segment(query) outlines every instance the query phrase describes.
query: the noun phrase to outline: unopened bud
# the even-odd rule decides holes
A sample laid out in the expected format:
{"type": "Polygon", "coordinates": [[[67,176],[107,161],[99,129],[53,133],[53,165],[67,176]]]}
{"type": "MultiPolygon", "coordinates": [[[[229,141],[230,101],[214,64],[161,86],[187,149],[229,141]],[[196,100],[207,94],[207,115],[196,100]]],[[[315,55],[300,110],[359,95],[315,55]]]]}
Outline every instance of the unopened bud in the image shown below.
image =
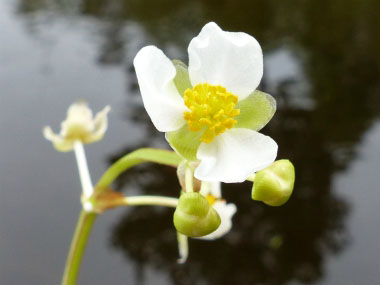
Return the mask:
{"type": "Polygon", "coordinates": [[[215,231],[219,226],[221,222],[220,216],[216,211],[209,203],[205,197],[200,194],[195,192],[189,193],[183,193],[178,201],[178,205],[174,214],[173,220],[175,227],[177,231],[187,236],[192,237],[199,237],[207,235],[215,231]]]}
{"type": "Polygon", "coordinates": [[[276,161],[268,167],[256,173],[252,190],[252,199],[255,200],[261,201],[268,205],[273,206],[280,206],[287,202],[291,195],[293,190],[295,179],[295,170],[293,164],[288,160],[284,159],[276,161]]]}

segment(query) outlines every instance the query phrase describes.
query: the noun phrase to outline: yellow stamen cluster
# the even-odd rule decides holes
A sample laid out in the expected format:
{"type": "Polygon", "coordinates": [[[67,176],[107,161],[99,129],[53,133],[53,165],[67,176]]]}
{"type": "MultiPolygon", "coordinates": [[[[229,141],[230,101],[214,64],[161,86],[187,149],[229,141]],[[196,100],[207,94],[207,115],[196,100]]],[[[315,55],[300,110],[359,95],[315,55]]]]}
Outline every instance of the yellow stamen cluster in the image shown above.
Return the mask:
{"type": "Polygon", "coordinates": [[[185,105],[191,110],[184,113],[184,117],[190,130],[196,132],[203,130],[205,131],[200,139],[201,142],[210,143],[214,138],[214,137],[226,131],[226,129],[231,129],[237,122],[234,117],[240,114],[240,110],[234,108],[238,101],[238,97],[227,91],[225,87],[211,85],[207,83],[197,84],[193,89],[187,89],[184,94],[184,99],[185,105]]]}

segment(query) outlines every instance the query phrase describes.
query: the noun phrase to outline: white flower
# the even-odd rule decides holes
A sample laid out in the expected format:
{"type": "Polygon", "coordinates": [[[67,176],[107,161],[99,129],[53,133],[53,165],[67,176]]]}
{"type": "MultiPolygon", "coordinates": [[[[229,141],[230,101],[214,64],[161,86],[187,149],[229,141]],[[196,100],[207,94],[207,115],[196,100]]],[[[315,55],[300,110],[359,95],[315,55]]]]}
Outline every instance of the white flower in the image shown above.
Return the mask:
{"type": "Polygon", "coordinates": [[[174,149],[187,160],[198,160],[199,164],[195,171],[195,178],[205,181],[242,182],[251,174],[271,164],[277,155],[277,145],[273,139],[257,132],[268,122],[275,112],[275,100],[269,95],[255,90],[261,81],[263,70],[263,61],[261,48],[257,41],[248,34],[222,31],[215,23],[208,23],[203,28],[199,35],[191,40],[188,48],[189,60],[188,74],[186,67],[171,62],[162,51],[152,45],[141,49],[134,59],[134,63],[144,105],[153,123],[158,130],[166,133],[167,140],[174,149]]]}
{"type": "Polygon", "coordinates": [[[55,148],[59,151],[67,152],[73,150],[75,142],[79,141],[83,143],[90,143],[98,141],[102,139],[107,128],[107,114],[110,110],[110,106],[106,106],[103,110],[96,114],[94,119],[92,112],[88,107],[86,102],[81,101],[71,105],[68,110],[66,119],[61,124],[61,130],[59,134],[54,134],[50,127],[44,127],[43,133],[46,139],[52,141],[55,148]]]}
{"type": "MultiPolygon", "coordinates": [[[[201,192],[209,201],[213,207],[218,213],[221,219],[221,223],[217,230],[207,235],[199,238],[202,239],[209,240],[213,240],[222,237],[230,231],[232,227],[232,218],[235,213],[237,209],[235,204],[231,203],[227,204],[225,200],[222,199],[221,192],[221,182],[211,182],[205,191],[201,192]]],[[[207,183],[206,181],[202,183],[207,183]]]]}

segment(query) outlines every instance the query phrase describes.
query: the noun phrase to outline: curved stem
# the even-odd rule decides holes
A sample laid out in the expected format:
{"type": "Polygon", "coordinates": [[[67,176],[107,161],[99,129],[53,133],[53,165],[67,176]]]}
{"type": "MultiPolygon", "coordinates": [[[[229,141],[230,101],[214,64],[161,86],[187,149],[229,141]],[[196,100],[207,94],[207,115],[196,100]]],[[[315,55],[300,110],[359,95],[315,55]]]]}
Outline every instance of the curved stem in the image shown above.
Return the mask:
{"type": "Polygon", "coordinates": [[[181,158],[174,152],[166,150],[155,149],[147,148],[139,149],[133,152],[128,154],[121,158],[112,165],[103,175],[100,179],[95,187],[95,191],[99,192],[103,191],[108,188],[111,183],[122,173],[129,168],[141,163],[148,162],[153,162],[170,166],[177,167],[181,160],[181,158]]]}
{"type": "Polygon", "coordinates": [[[83,254],[85,250],[88,239],[97,214],[93,213],[88,213],[82,210],[79,217],[78,221],[71,244],[69,254],[67,259],[62,281],[62,285],[75,285],[78,275],[83,254]]]}

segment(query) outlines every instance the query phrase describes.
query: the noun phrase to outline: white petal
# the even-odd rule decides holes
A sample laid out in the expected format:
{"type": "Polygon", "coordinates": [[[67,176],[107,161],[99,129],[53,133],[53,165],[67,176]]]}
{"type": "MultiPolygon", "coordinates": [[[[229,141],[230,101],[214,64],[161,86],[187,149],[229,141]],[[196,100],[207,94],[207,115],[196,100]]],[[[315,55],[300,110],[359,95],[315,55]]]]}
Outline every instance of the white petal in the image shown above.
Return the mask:
{"type": "Polygon", "coordinates": [[[249,175],[264,168],[269,165],[275,160],[277,153],[277,143],[271,138],[249,129],[236,128],[228,131],[218,136],[210,144],[201,143],[197,153],[197,158],[201,161],[195,172],[195,177],[200,180],[207,181],[220,181],[228,183],[237,182],[243,182],[249,175]]]}
{"type": "Polygon", "coordinates": [[[213,206],[216,211],[217,211],[221,219],[221,223],[217,230],[208,235],[201,237],[200,238],[200,239],[213,240],[221,237],[226,234],[231,230],[232,226],[232,218],[233,216],[236,212],[236,205],[231,203],[227,205],[225,201],[216,201],[213,206]]]}
{"type": "Polygon", "coordinates": [[[103,110],[97,113],[94,119],[94,129],[90,136],[88,137],[87,142],[94,142],[99,140],[103,138],[108,126],[108,120],[107,115],[110,110],[111,110],[110,106],[107,105],[103,110]]]}
{"type": "Polygon", "coordinates": [[[222,198],[221,189],[221,182],[217,181],[209,181],[211,182],[206,181],[202,181],[200,192],[200,194],[201,194],[206,197],[207,195],[211,195],[216,198],[222,198]]]}
{"type": "Polygon", "coordinates": [[[239,100],[243,99],[253,92],[260,83],[263,73],[263,57],[261,48],[256,39],[246,33],[238,32],[226,32],[220,29],[219,26],[212,22],[205,25],[198,36],[192,39],[188,47],[189,61],[189,74],[192,85],[205,82],[215,85],[221,85],[227,88],[227,90],[238,96],[239,100]]]}
{"type": "Polygon", "coordinates": [[[69,140],[65,138],[60,135],[55,134],[51,129],[50,127],[45,127],[43,130],[43,134],[46,139],[52,142],[57,151],[66,152],[73,150],[74,146],[74,142],[73,140],[69,140]]]}
{"type": "Polygon", "coordinates": [[[221,198],[222,197],[221,192],[221,182],[217,181],[211,181],[213,182],[209,182],[211,187],[210,188],[210,194],[217,198],[221,198]]]}
{"type": "Polygon", "coordinates": [[[144,105],[153,123],[158,130],[162,132],[167,132],[179,129],[185,122],[183,114],[186,109],[182,98],[175,87],[173,80],[176,74],[176,70],[172,63],[164,54],[161,50],[153,46],[148,46],[141,49],[137,54],[134,60],[134,65],[144,105]]]}

